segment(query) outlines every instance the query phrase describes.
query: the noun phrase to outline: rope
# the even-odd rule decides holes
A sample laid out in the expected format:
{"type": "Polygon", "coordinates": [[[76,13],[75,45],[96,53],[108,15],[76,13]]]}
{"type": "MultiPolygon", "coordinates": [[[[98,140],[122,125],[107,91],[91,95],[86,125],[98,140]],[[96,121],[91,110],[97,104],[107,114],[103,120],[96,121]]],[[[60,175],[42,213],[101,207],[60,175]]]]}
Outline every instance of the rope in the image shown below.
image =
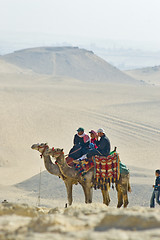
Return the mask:
{"type": "Polygon", "coordinates": [[[39,180],[39,186],[38,197],[37,206],[40,206],[41,192],[41,166],[40,169],[40,173],[39,177],[40,175],[39,180]]]}

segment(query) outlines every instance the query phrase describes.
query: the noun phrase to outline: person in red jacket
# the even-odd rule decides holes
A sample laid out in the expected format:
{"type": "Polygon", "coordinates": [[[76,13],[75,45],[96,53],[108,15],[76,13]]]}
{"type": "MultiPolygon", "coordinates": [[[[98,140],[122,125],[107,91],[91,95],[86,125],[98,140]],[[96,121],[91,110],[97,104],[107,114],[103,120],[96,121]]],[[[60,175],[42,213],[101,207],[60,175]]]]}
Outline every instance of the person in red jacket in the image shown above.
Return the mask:
{"type": "Polygon", "coordinates": [[[92,130],[88,133],[90,133],[90,139],[91,137],[90,143],[91,141],[90,146],[90,148],[93,148],[91,149],[96,148],[97,148],[96,141],[98,136],[96,132],[93,130],[92,130]]]}
{"type": "Polygon", "coordinates": [[[98,129],[97,133],[98,135],[97,140],[95,142],[98,148],[96,149],[91,149],[87,154],[87,158],[91,158],[91,157],[96,155],[101,156],[105,156],[107,157],[109,155],[110,151],[110,142],[106,135],[105,134],[104,130],[101,128],[99,129],[98,129]],[[99,140],[98,141],[98,136],[101,139],[99,140]]]}

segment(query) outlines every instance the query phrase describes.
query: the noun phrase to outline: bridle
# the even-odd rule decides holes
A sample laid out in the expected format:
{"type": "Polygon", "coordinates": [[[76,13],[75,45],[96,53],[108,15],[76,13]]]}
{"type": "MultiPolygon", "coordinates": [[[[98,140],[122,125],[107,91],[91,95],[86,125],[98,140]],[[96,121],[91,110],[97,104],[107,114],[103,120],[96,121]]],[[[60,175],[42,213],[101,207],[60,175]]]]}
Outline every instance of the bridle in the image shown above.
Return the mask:
{"type": "MultiPolygon", "coordinates": [[[[57,158],[61,156],[62,155],[64,155],[64,152],[62,151],[58,151],[60,152],[56,152],[58,153],[58,157],[57,158]]],[[[56,159],[55,164],[57,164],[58,163],[56,159]]],[[[53,146],[52,150],[54,151],[55,150],[53,146]]],[[[54,156],[52,155],[52,157],[56,157],[54,156]]]]}
{"type": "Polygon", "coordinates": [[[46,146],[38,146],[38,152],[40,148],[44,148],[41,154],[40,155],[41,159],[47,147],[48,148],[49,148],[48,145],[44,145],[46,146]]]}

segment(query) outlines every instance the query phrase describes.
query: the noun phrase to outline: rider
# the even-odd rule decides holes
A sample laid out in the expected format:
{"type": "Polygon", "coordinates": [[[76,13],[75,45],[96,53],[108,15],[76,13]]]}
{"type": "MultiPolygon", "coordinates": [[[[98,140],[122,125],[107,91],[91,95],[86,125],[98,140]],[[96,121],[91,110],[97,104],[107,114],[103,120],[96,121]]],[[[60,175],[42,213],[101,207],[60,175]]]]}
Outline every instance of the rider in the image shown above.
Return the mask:
{"type": "Polygon", "coordinates": [[[96,149],[92,149],[88,152],[87,157],[88,158],[89,158],[96,155],[101,156],[108,156],[110,152],[110,142],[106,135],[105,134],[104,130],[101,127],[100,130],[99,128],[97,132],[98,136],[96,138],[96,141],[95,142],[98,148],[96,149]],[[98,140],[98,137],[101,137],[100,138],[100,140],[98,140]]]}
{"type": "Polygon", "coordinates": [[[88,135],[84,132],[84,128],[80,127],[77,130],[77,134],[75,134],[73,142],[74,144],[73,148],[71,149],[69,153],[69,157],[72,157],[73,159],[77,159],[86,154],[89,150],[90,139],[88,135]]]}
{"type": "Polygon", "coordinates": [[[92,149],[97,148],[96,141],[97,136],[98,136],[96,132],[93,130],[92,130],[88,133],[90,133],[90,140],[91,138],[90,142],[91,140],[90,147],[92,149]]]}

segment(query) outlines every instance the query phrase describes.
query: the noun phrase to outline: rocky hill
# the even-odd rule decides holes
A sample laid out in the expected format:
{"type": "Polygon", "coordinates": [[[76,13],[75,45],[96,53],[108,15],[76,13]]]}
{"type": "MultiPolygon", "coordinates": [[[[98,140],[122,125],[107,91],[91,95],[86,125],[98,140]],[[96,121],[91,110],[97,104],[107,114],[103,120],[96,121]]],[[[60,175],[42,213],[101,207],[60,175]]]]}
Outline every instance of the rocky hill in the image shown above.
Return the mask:
{"type": "Polygon", "coordinates": [[[67,77],[77,79],[86,82],[102,82],[125,83],[134,83],[138,82],[131,77],[120,71],[120,70],[106,62],[106,61],[96,55],[92,52],[84,49],[80,49],[77,47],[41,47],[37,48],[34,48],[17,51],[13,53],[2,56],[1,59],[7,61],[5,62],[11,63],[23,69],[27,69],[31,70],[36,73],[48,75],[53,76],[67,77]]]}

